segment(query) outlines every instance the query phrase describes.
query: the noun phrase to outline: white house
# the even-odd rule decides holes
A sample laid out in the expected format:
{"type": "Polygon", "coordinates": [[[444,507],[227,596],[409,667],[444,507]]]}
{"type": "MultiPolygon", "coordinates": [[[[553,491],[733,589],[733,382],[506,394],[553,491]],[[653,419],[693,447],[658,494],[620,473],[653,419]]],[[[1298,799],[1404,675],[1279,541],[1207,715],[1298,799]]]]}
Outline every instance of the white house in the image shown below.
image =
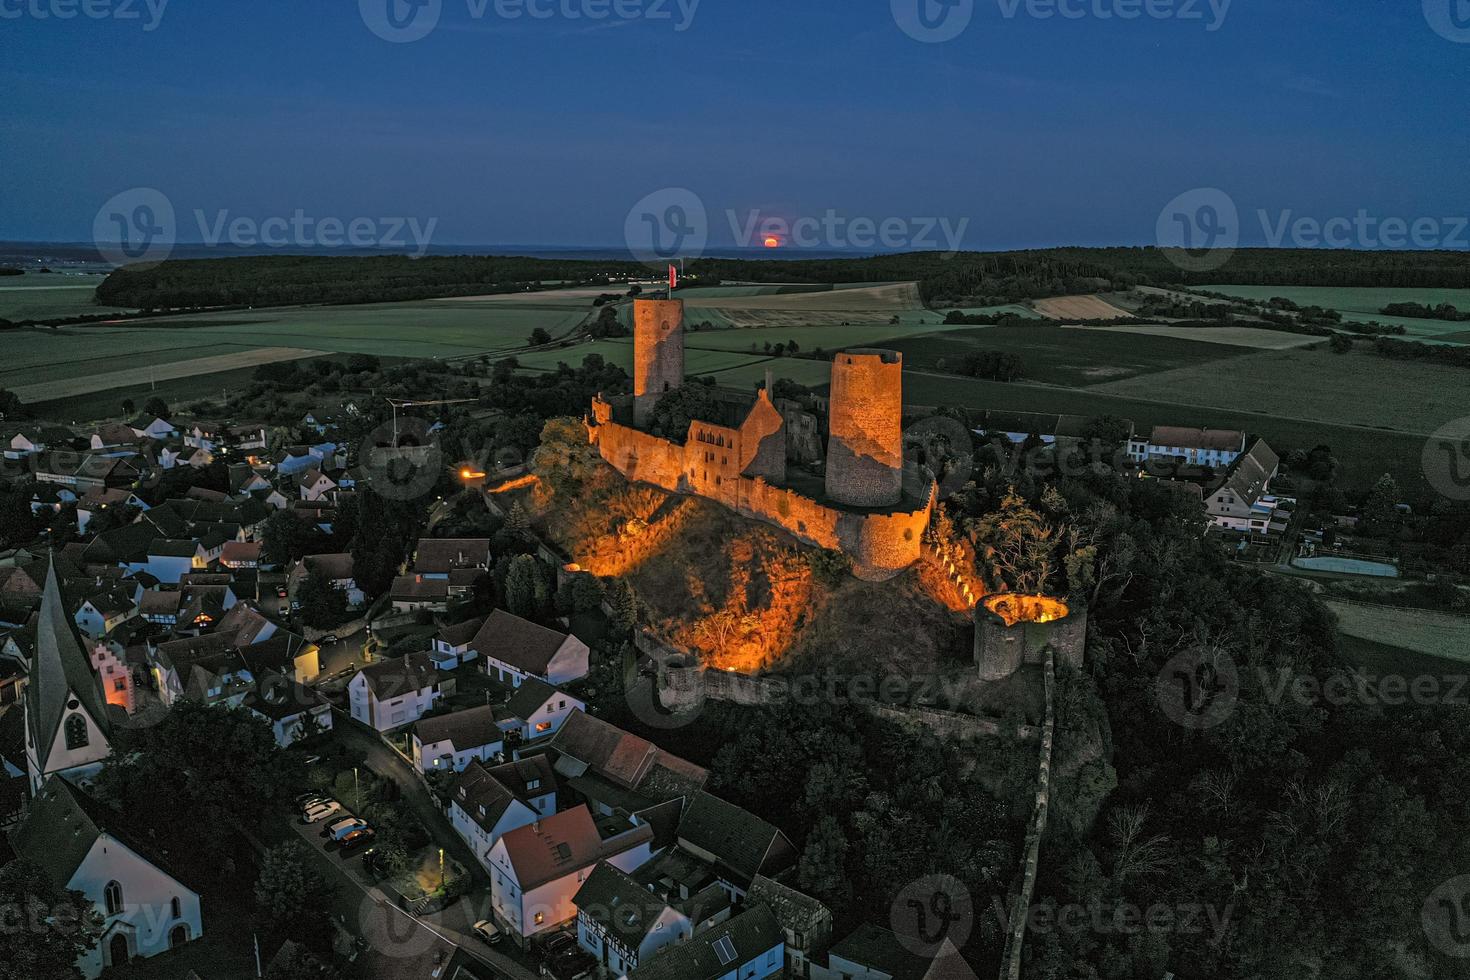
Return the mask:
{"type": "Polygon", "coordinates": [[[93,671],[71,618],[66,613],[53,561],[48,568],[37,625],[31,673],[25,692],[26,764],[33,793],[55,774],[77,782],[86,780],[99,771],[110,752],[111,725],[106,698],[98,675],[93,671]]]}
{"type": "Polygon", "coordinates": [[[452,826],[471,848],[482,865],[489,871],[491,850],[505,833],[531,824],[540,819],[541,814],[513,792],[478,762],[471,762],[457,778],[451,792],[451,801],[448,812],[452,826]]]}
{"type": "Polygon", "coordinates": [[[497,609],[484,622],[470,645],[484,660],[485,673],[503,683],[519,686],[526,677],[534,677],[553,685],[567,684],[585,677],[588,671],[589,650],[585,643],[573,636],[550,629],[497,609]]]}
{"type": "Polygon", "coordinates": [[[175,437],[179,434],[177,428],[170,422],[164,419],[144,414],[127,424],[137,436],[157,440],[175,437]]]}
{"type": "Polygon", "coordinates": [[[504,752],[505,734],[498,722],[499,709],[487,705],[424,719],[415,724],[412,739],[413,762],[424,773],[446,770],[463,771],[472,761],[487,762],[504,752]]]}
{"type": "Polygon", "coordinates": [[[505,833],[491,848],[489,866],[492,882],[492,913],[500,927],[522,947],[528,947],[533,937],[571,921],[577,916],[573,898],[599,862],[605,861],[624,871],[632,871],[651,859],[654,831],[650,825],[608,820],[597,822],[584,804],[505,833]]]}
{"type": "Polygon", "coordinates": [[[551,736],[559,730],[565,720],[575,711],[585,711],[585,703],[574,697],[533,677],[528,677],[515,690],[502,709],[500,725],[503,731],[518,731],[522,742],[528,742],[536,738],[551,736]]]}
{"type": "Polygon", "coordinates": [[[834,944],[829,952],[827,966],[813,963],[810,975],[814,980],[935,980],[969,980],[976,975],[964,961],[951,941],[947,938],[942,941],[935,956],[924,956],[908,948],[906,942],[889,930],[865,922],[851,934],[834,944]]]}
{"type": "Polygon", "coordinates": [[[308,501],[318,501],[327,499],[333,495],[338,488],[337,484],[318,469],[313,468],[305,471],[297,477],[296,484],[300,495],[300,499],[308,501]]]}
{"type": "Polygon", "coordinates": [[[1129,456],[1135,462],[1142,463],[1151,460],[1182,461],[1189,464],[1217,469],[1225,469],[1245,452],[1246,433],[1234,430],[1197,429],[1171,426],[1154,427],[1147,440],[1136,437],[1129,440],[1129,456]]]}
{"type": "Polygon", "coordinates": [[[350,714],[356,720],[381,732],[399,728],[418,721],[421,716],[432,709],[444,692],[442,678],[426,654],[411,654],[401,659],[382,661],[363,667],[348,684],[350,714]]]}
{"type": "Polygon", "coordinates": [[[574,898],[577,914],[577,936],[579,945],[591,955],[614,977],[622,978],[663,948],[690,939],[701,924],[713,924],[730,918],[731,903],[727,895],[716,886],[711,886],[685,900],[667,901],[612,865],[604,863],[597,866],[574,898]]]}
{"type": "Polygon", "coordinates": [[[86,978],[97,978],[105,969],[124,964],[133,959],[152,957],[203,936],[200,896],[171,873],[143,835],[125,827],[122,819],[61,778],[51,777],[33,800],[29,814],[12,838],[12,846],[20,857],[38,863],[57,887],[82,892],[103,916],[104,927],[99,945],[78,959],[77,966],[86,978]]]}
{"type": "Polygon", "coordinates": [[[265,675],[257,684],[255,691],[246,696],[243,702],[244,707],[271,725],[277,744],[285,749],[311,734],[332,731],[333,723],[331,705],[306,688],[281,674],[265,675]]]}
{"type": "Polygon", "coordinates": [[[159,538],[151,542],[147,549],[147,559],[145,570],[161,582],[167,584],[177,584],[182,576],[192,571],[202,570],[208,567],[209,557],[205,548],[197,539],[185,538],[171,540],[159,538]]]}
{"type": "Polygon", "coordinates": [[[1247,454],[1241,456],[1231,468],[1223,482],[1205,497],[1206,512],[1212,523],[1219,527],[1262,535],[1285,530],[1290,515],[1279,516],[1282,499],[1269,494],[1269,488],[1279,469],[1279,458],[1264,440],[1257,439],[1247,454]]]}
{"type": "Polygon", "coordinates": [[[104,637],[139,612],[139,608],[133,597],[133,590],[124,584],[115,587],[102,590],[83,601],[74,617],[77,626],[89,637],[96,639],[104,637]]]}

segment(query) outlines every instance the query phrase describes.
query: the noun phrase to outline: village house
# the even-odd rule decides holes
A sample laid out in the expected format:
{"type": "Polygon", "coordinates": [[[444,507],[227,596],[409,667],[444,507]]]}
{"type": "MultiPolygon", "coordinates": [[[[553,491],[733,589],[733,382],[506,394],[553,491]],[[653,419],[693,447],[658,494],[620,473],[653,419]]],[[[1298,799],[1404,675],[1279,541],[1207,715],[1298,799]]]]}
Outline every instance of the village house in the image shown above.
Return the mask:
{"type": "Polygon", "coordinates": [[[587,801],[595,813],[608,815],[622,810],[645,822],[671,818],[676,824],[686,802],[708,782],[707,770],[659,748],[649,741],[578,710],[571,711],[548,743],[557,774],[578,799],[587,801]]]}
{"type": "Polygon", "coordinates": [[[334,499],[338,484],[317,469],[313,468],[301,473],[296,479],[296,487],[302,500],[311,502],[334,499]]]}
{"type": "Polygon", "coordinates": [[[471,645],[479,656],[484,657],[484,671],[497,681],[517,686],[528,677],[534,677],[553,685],[567,684],[587,676],[590,652],[585,643],[573,636],[550,629],[498,609],[486,618],[471,645]]]}
{"type": "Polygon", "coordinates": [[[160,440],[179,437],[179,430],[170,421],[143,413],[127,424],[137,436],[155,440],[160,440]]]}
{"type": "Polygon", "coordinates": [[[852,933],[835,944],[830,951],[826,965],[814,964],[810,975],[815,980],[972,980],[975,976],[948,938],[942,942],[936,956],[925,956],[908,948],[900,937],[891,931],[865,922],[852,933]]]}
{"type": "Polygon", "coordinates": [[[276,742],[283,749],[312,734],[328,732],[333,729],[332,705],[283,674],[264,674],[242,702],[245,708],[271,725],[276,742]]]}
{"type": "Polygon", "coordinates": [[[732,918],[694,934],[687,942],[666,947],[628,974],[628,980],[758,980],[783,974],[785,960],[781,930],[770,910],[764,905],[749,906],[732,918]]]}
{"type": "Polygon", "coordinates": [[[597,959],[599,965],[615,978],[623,978],[664,947],[686,941],[699,929],[715,925],[728,919],[731,913],[731,903],[724,891],[714,886],[689,899],[668,901],[645,888],[637,880],[610,864],[602,863],[594,869],[573,900],[577,910],[577,937],[579,946],[597,959]]]}
{"type": "Polygon", "coordinates": [[[447,770],[462,771],[473,761],[484,762],[493,760],[504,753],[505,734],[498,722],[498,708],[487,705],[423,719],[415,723],[412,738],[412,755],[415,766],[424,773],[447,770]]]}
{"type": "Polygon", "coordinates": [[[56,887],[83,893],[95,906],[103,921],[100,942],[76,962],[81,974],[91,980],[108,968],[121,967],[133,959],[152,957],[202,937],[203,925],[200,896],[169,870],[154,841],[64,779],[51,776],[38,792],[27,817],[10,839],[15,852],[38,864],[56,887]]]}
{"type": "Polygon", "coordinates": [[[348,685],[351,718],[382,732],[397,729],[416,722],[437,703],[441,696],[451,693],[452,679],[442,677],[426,654],[411,654],[401,659],[382,661],[362,667],[348,685]]]}
{"type": "Polygon", "coordinates": [[[1208,493],[1205,500],[1207,514],[1214,525],[1222,528],[1262,535],[1286,530],[1290,515],[1281,498],[1269,494],[1270,483],[1279,472],[1279,458],[1264,440],[1258,438],[1248,453],[1237,459],[1220,485],[1208,493]]]}
{"type": "Polygon", "coordinates": [[[543,815],[477,761],[473,761],[455,778],[448,814],[452,826],[471,848],[479,862],[487,871],[491,871],[490,854],[495,844],[508,832],[535,823],[543,815]]]}
{"type": "Polygon", "coordinates": [[[415,574],[395,577],[389,592],[389,597],[394,610],[400,612],[412,612],[422,610],[445,613],[448,609],[449,591],[449,582],[445,579],[434,579],[415,574]]]}
{"type": "Polygon", "coordinates": [[[119,585],[100,589],[84,600],[77,609],[74,619],[79,629],[90,638],[98,639],[106,636],[123,623],[138,614],[138,604],[134,601],[135,588],[128,585],[119,585]]]}
{"type": "Polygon", "coordinates": [[[1158,426],[1153,429],[1146,440],[1135,437],[1129,441],[1129,457],[1136,463],[1155,461],[1181,462],[1195,466],[1223,470],[1245,452],[1245,432],[1233,430],[1198,429],[1170,426],[1158,426]]]}
{"type": "Polygon", "coordinates": [[[191,571],[207,569],[210,560],[205,546],[196,538],[165,539],[156,537],[147,547],[145,570],[160,582],[167,584],[177,584],[183,576],[191,571]]]}
{"type": "Polygon", "coordinates": [[[441,539],[423,538],[418,542],[412,567],[416,574],[429,579],[448,579],[454,570],[487,570],[490,566],[490,540],[486,538],[460,539],[441,539]]]}
{"type": "Polygon", "coordinates": [[[596,818],[584,804],[505,833],[491,848],[489,864],[492,882],[491,903],[495,921],[517,944],[527,948],[534,937],[572,921],[577,912],[573,899],[598,863],[605,861],[627,872],[644,864],[652,855],[653,828],[616,815],[596,818]]]}
{"type": "Polygon", "coordinates": [[[236,648],[233,634],[210,633],[205,635],[162,642],[152,652],[148,660],[160,701],[168,708],[185,699],[237,708],[254,688],[256,680],[236,648]]]}
{"type": "Polygon", "coordinates": [[[833,918],[831,910],[814,898],[764,875],[757,875],[745,897],[748,905],[764,905],[770,908],[784,934],[786,953],[786,976],[795,980],[811,977],[813,964],[825,961],[832,940],[833,918]]]}
{"type": "Polygon", "coordinates": [[[90,663],[102,686],[106,703],[122,709],[130,717],[137,710],[136,683],[127,661],[125,648],[117,642],[98,641],[92,645],[89,652],[90,663]]]}
{"type": "Polygon", "coordinates": [[[773,876],[795,865],[800,855],[785,834],[754,814],[705,792],[696,792],[678,825],[677,836],[678,848],[712,867],[720,883],[735,900],[743,900],[757,876],[773,876]]]}

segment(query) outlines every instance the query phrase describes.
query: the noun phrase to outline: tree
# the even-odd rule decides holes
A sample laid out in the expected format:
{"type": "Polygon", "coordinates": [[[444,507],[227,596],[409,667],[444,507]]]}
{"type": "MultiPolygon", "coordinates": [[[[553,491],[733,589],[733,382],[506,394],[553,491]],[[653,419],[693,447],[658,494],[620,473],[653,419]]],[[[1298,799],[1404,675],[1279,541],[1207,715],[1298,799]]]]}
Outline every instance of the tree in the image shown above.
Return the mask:
{"type": "Polygon", "coordinates": [[[1032,593],[1045,592],[1054,574],[1057,537],[1055,529],[1019,495],[1012,491],[1007,493],[999,509],[967,523],[967,529],[984,562],[996,576],[1013,591],[1032,593]]]}
{"type": "Polygon", "coordinates": [[[262,545],[261,554],[262,560],[269,565],[283,566],[306,555],[319,552],[327,543],[326,537],[315,524],[309,523],[290,510],[281,510],[271,515],[263,526],[261,534],[262,545]]]}
{"type": "Polygon", "coordinates": [[[0,956],[0,980],[81,980],[82,974],[75,964],[78,958],[96,947],[101,934],[103,922],[93,902],[82,892],[59,889],[41,866],[25,857],[0,867],[0,932],[4,954],[0,956]]]}
{"type": "Polygon", "coordinates": [[[343,590],[339,589],[321,572],[313,570],[308,572],[304,580],[298,588],[296,597],[300,607],[302,621],[308,626],[323,629],[338,625],[345,619],[347,612],[347,599],[343,590]]]}
{"type": "Polygon", "coordinates": [[[144,413],[155,418],[166,419],[170,416],[169,406],[162,398],[155,396],[146,401],[144,405],[144,413]]]}
{"type": "Polygon", "coordinates": [[[124,416],[130,417],[134,415],[136,411],[136,404],[134,399],[126,398],[121,401],[121,406],[124,416]]]}
{"type": "Polygon", "coordinates": [[[602,586],[596,577],[587,573],[580,573],[569,576],[567,580],[556,592],[555,603],[557,614],[567,616],[590,611],[600,606],[603,595],[602,586]]]}
{"type": "Polygon", "coordinates": [[[19,414],[22,404],[20,398],[11,391],[4,389],[0,389],[0,419],[12,418],[19,414]]]}
{"type": "Polygon", "coordinates": [[[291,841],[266,851],[262,858],[254,892],[257,919],[264,930],[299,940],[317,937],[330,928],[328,910],[332,889],[314,869],[315,865],[303,842],[291,841]]]}
{"type": "Polygon", "coordinates": [[[536,327],[528,337],[528,343],[532,346],[542,346],[550,343],[552,338],[548,331],[540,327],[536,327]]]}
{"type": "Polygon", "coordinates": [[[223,865],[240,844],[239,826],[252,826],[293,792],[302,776],[300,758],[279,748],[269,723],[245,709],[206,705],[198,701],[182,700],[154,726],[123,729],[114,738],[113,751],[95,780],[97,794],[146,826],[175,827],[180,813],[189,812],[192,830],[187,840],[223,865]]]}
{"type": "Polygon", "coordinates": [[[546,608],[549,590],[540,562],[532,555],[520,555],[512,559],[505,581],[505,601],[508,611],[524,618],[538,618],[546,608]]]}
{"type": "Polygon", "coordinates": [[[1400,516],[1397,508],[1401,500],[1401,494],[1397,483],[1391,474],[1384,473],[1375,484],[1364,506],[1363,516],[1370,528],[1376,532],[1386,532],[1400,523],[1400,516]]]}

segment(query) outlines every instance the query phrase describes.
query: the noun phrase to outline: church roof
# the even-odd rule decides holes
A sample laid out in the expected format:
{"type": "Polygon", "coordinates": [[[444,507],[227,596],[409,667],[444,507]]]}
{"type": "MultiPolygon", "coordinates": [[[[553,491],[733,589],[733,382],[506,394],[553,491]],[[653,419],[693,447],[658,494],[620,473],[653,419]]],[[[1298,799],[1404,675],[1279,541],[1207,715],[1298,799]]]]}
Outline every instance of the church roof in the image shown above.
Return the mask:
{"type": "Polygon", "coordinates": [[[74,696],[105,736],[110,734],[110,726],[100,680],[92,669],[62,597],[54,561],[48,564],[36,632],[35,648],[31,680],[27,688],[27,716],[41,769],[45,771],[46,761],[70,699],[74,696]]]}

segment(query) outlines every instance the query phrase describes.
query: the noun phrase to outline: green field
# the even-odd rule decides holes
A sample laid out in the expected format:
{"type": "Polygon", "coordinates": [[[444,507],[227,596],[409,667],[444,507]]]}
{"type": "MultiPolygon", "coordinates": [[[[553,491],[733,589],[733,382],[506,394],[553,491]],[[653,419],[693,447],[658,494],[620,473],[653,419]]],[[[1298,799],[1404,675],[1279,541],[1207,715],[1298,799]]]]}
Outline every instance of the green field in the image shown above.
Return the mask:
{"type": "Polygon", "coordinates": [[[1373,322],[1404,327],[1410,338],[1431,341],[1466,342],[1466,338],[1452,338],[1452,335],[1470,331],[1470,323],[1386,316],[1378,311],[1392,303],[1414,302],[1433,306],[1449,303],[1463,312],[1470,311],[1470,289],[1453,289],[1422,287],[1350,287],[1211,285],[1200,289],[1262,302],[1278,296],[1303,305],[1313,305],[1336,310],[1347,320],[1355,322],[1373,322]]]}
{"type": "Polygon", "coordinates": [[[13,321],[54,319],[104,313],[127,312],[120,308],[96,305],[94,294],[95,288],[105,277],[101,275],[46,273],[28,273],[22,276],[0,278],[0,318],[13,321]]]}
{"type": "Polygon", "coordinates": [[[1025,380],[1079,387],[1193,366],[1218,365],[1214,370],[1224,373],[1231,358],[1253,353],[1251,348],[1182,339],[1045,326],[973,327],[894,341],[887,345],[902,352],[909,370],[939,370],[939,361],[945,361],[945,370],[956,371],[967,354],[998,350],[1021,357],[1025,380]]]}
{"type": "Polygon", "coordinates": [[[1470,415],[1470,379],[1463,368],[1383,358],[1365,353],[1338,355],[1321,349],[1297,349],[1255,352],[1228,365],[1200,364],[1150,376],[1102,384],[1090,390],[1126,397],[1161,398],[1193,406],[1255,411],[1301,420],[1381,428],[1423,437],[1448,421],[1470,415]]]}

